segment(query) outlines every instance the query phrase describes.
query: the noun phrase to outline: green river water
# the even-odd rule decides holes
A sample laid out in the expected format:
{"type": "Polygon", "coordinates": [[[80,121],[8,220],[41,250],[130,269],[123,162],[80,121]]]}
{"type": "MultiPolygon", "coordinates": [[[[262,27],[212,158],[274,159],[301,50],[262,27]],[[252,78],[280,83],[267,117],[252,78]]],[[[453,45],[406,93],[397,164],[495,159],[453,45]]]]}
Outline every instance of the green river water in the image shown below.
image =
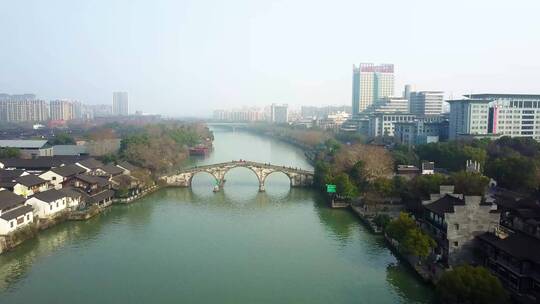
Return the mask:
{"type": "MultiPolygon", "coordinates": [[[[432,292],[430,288],[419,282],[415,275],[392,254],[381,238],[370,234],[350,211],[329,209],[320,194],[311,189],[290,189],[288,178],[279,172],[267,178],[266,193],[259,193],[256,175],[247,169],[239,168],[228,172],[223,192],[212,193],[213,180],[209,175],[199,174],[194,177],[192,189],[172,188],[161,190],[130,205],[114,206],[99,216],[84,222],[67,222],[42,232],[38,238],[28,241],[14,250],[0,256],[0,303],[311,303],[430,303],[432,292]]],[[[265,137],[215,126],[214,152],[207,159],[193,160],[201,165],[240,159],[311,169],[301,151],[287,144],[265,137]]]]}

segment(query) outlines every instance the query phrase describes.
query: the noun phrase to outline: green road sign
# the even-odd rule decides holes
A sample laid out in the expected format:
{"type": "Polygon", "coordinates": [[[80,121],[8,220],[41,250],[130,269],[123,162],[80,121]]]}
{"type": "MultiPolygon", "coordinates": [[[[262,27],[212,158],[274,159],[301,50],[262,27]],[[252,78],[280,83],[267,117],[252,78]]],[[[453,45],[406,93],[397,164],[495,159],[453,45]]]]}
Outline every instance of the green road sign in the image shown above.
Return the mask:
{"type": "Polygon", "coordinates": [[[325,185],[327,186],[327,193],[336,193],[336,185],[330,184],[325,185]]]}

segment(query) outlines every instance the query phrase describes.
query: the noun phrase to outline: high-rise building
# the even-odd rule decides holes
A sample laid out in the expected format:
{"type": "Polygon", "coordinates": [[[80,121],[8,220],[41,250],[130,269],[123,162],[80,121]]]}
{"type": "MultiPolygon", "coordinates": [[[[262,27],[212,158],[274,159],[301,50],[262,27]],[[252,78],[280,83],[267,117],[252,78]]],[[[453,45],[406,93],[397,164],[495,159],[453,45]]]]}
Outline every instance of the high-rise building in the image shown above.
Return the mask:
{"type": "Polygon", "coordinates": [[[54,100],[50,101],[50,119],[53,120],[60,120],[67,121],[72,120],[75,118],[74,107],[74,103],[70,101],[66,100],[54,100]]]}
{"type": "Polygon", "coordinates": [[[272,104],[271,109],[271,114],[270,118],[271,122],[276,123],[288,123],[288,105],[286,104],[272,104]]]}
{"type": "Polygon", "coordinates": [[[128,93],[126,92],[114,92],[113,94],[112,113],[113,115],[120,116],[124,116],[128,115],[129,111],[128,97],[128,93]]]}
{"type": "Polygon", "coordinates": [[[410,92],[409,98],[410,108],[410,113],[421,116],[424,115],[440,115],[443,111],[443,105],[444,93],[439,91],[420,91],[416,92],[410,92]]]}
{"type": "Polygon", "coordinates": [[[475,136],[488,134],[488,126],[489,106],[490,100],[480,99],[461,99],[459,100],[449,100],[450,107],[449,122],[449,139],[454,140],[462,136],[468,136],[470,135],[475,136]]]}
{"type": "Polygon", "coordinates": [[[394,95],[394,68],[393,64],[385,64],[375,65],[371,63],[362,63],[357,67],[353,64],[353,79],[352,104],[353,114],[357,114],[365,110],[368,106],[385,97],[389,97],[394,95]]]}
{"type": "Polygon", "coordinates": [[[2,94],[0,101],[0,120],[10,122],[40,121],[45,121],[49,119],[49,112],[48,103],[43,100],[37,100],[35,95],[31,94],[17,95],[2,94]]]}

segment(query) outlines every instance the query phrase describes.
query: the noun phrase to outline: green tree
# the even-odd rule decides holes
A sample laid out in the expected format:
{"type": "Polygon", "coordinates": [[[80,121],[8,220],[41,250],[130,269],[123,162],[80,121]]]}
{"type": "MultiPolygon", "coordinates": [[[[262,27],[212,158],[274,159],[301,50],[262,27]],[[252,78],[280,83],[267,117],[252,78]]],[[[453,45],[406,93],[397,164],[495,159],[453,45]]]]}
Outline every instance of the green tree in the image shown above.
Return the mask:
{"type": "Polygon", "coordinates": [[[419,162],[418,156],[415,152],[413,148],[403,145],[397,145],[392,151],[392,155],[395,161],[396,168],[399,165],[417,165],[419,162]]]}
{"type": "Polygon", "coordinates": [[[395,194],[394,181],[391,179],[386,178],[382,177],[379,177],[374,180],[372,184],[372,187],[375,192],[381,196],[386,197],[387,197],[391,196],[395,194]]]}
{"type": "Polygon", "coordinates": [[[430,253],[431,251],[436,245],[435,241],[421,230],[415,227],[416,228],[410,229],[406,232],[403,242],[400,245],[400,249],[407,254],[410,254],[418,257],[422,259],[426,258],[430,253]]]}
{"type": "Polygon", "coordinates": [[[0,148],[0,158],[16,158],[20,157],[20,150],[16,148],[7,147],[5,148],[0,148]]]}
{"type": "Polygon", "coordinates": [[[452,184],[454,184],[455,188],[455,193],[458,193],[466,195],[484,195],[487,187],[489,183],[489,178],[478,173],[461,171],[456,173],[452,174],[450,179],[452,184]]]}
{"type": "Polygon", "coordinates": [[[334,177],[333,181],[336,186],[336,188],[337,194],[343,197],[350,198],[357,196],[357,190],[356,186],[352,183],[349,177],[346,173],[341,173],[334,177]]]}
{"type": "Polygon", "coordinates": [[[502,286],[500,281],[487,270],[483,267],[475,267],[468,265],[456,267],[452,270],[445,272],[437,283],[436,292],[441,303],[452,304],[464,303],[487,304],[497,304],[508,303],[508,295],[502,286]]]}
{"type": "Polygon", "coordinates": [[[534,160],[532,159],[517,155],[517,156],[504,157],[495,159],[489,162],[486,168],[486,173],[497,181],[498,185],[513,190],[523,190],[530,191],[538,188],[538,174],[537,166],[534,160]]]}
{"type": "Polygon", "coordinates": [[[384,230],[387,227],[391,220],[390,216],[386,214],[378,214],[374,217],[373,221],[376,225],[384,230]]]}
{"type": "Polygon", "coordinates": [[[351,179],[355,184],[357,186],[358,190],[362,192],[366,190],[369,184],[368,178],[368,174],[365,167],[365,162],[361,160],[358,160],[352,167],[348,172],[349,175],[351,179]]]}
{"type": "Polygon", "coordinates": [[[71,145],[75,144],[75,141],[73,137],[68,134],[64,132],[54,135],[56,136],[48,141],[52,145],[71,145]]]}
{"type": "Polygon", "coordinates": [[[386,230],[387,235],[393,239],[401,243],[406,237],[408,231],[417,227],[416,223],[412,217],[408,213],[401,212],[398,218],[393,220],[387,225],[386,230]]]}
{"type": "Polygon", "coordinates": [[[332,179],[331,174],[330,166],[325,162],[321,161],[317,161],[314,172],[314,185],[318,187],[322,190],[325,190],[326,186],[326,184],[330,183],[331,179],[332,179]]]}

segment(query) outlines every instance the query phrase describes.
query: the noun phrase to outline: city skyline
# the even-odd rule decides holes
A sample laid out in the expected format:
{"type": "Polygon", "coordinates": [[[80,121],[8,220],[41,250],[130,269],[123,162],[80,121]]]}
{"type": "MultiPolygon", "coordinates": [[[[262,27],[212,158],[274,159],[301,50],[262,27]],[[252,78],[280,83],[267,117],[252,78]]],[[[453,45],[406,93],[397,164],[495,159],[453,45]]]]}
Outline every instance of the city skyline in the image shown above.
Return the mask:
{"type": "Polygon", "coordinates": [[[209,1],[163,1],[133,4],[125,1],[97,1],[92,4],[63,1],[46,2],[34,1],[31,6],[27,3],[11,2],[2,5],[3,10],[10,12],[0,22],[2,36],[9,42],[0,52],[4,72],[0,79],[1,91],[14,93],[32,92],[47,100],[69,98],[92,104],[109,103],[111,92],[121,89],[130,92],[132,108],[147,112],[200,116],[208,115],[222,104],[237,106],[244,104],[262,105],[276,102],[292,104],[349,104],[351,98],[350,65],[360,62],[391,62],[396,66],[396,89],[407,83],[414,84],[417,90],[445,91],[448,97],[471,93],[495,92],[538,93],[540,86],[535,78],[540,72],[536,55],[540,50],[540,39],[536,33],[539,24],[534,14],[540,7],[536,1],[520,1],[519,18],[509,13],[506,3],[501,1],[457,1],[446,3],[386,1],[379,3],[363,1],[340,1],[329,8],[325,2],[317,1],[258,3],[239,1],[226,4],[209,1]],[[358,12],[383,11],[386,22],[377,14],[361,14],[364,23],[378,25],[368,32],[357,27],[358,12]],[[472,22],[441,22],[443,11],[445,16],[458,16],[472,22]],[[505,22],[480,22],[478,16],[489,13],[491,19],[505,22]],[[40,45],[40,52],[35,52],[31,45],[40,45]]]}

